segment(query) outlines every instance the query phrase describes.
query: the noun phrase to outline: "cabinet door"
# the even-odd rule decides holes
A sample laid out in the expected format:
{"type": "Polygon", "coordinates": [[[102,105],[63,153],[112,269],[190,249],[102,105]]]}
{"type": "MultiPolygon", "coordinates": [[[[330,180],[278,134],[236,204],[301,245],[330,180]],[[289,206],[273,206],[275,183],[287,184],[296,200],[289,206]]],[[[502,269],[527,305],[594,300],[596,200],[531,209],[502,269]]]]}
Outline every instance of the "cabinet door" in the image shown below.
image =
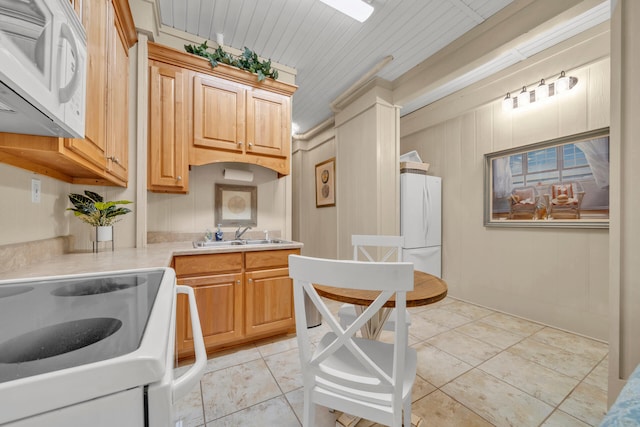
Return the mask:
{"type": "Polygon", "coordinates": [[[295,320],[292,281],[289,276],[288,268],[278,268],[280,269],[262,270],[245,273],[245,302],[246,336],[265,335],[290,330],[295,327],[295,320]]]}
{"type": "Polygon", "coordinates": [[[193,142],[195,146],[226,150],[232,152],[244,153],[245,127],[245,87],[213,77],[201,75],[196,75],[194,79],[193,92],[193,142]]]}
{"type": "Polygon", "coordinates": [[[291,134],[290,127],[290,98],[285,96],[260,90],[255,90],[247,92],[247,123],[246,127],[247,137],[247,143],[246,152],[252,154],[285,157],[289,155],[291,134]]]}
{"type": "Polygon", "coordinates": [[[184,70],[154,62],[150,67],[149,133],[148,154],[148,189],[153,190],[183,192],[188,188],[188,177],[185,153],[186,149],[185,106],[185,95],[186,79],[184,70]]]}
{"type": "MultiPolygon", "coordinates": [[[[242,314],[243,296],[242,273],[178,279],[178,284],[193,286],[205,345],[208,349],[235,341],[243,337],[243,318],[242,314]]],[[[179,295],[177,311],[177,321],[176,334],[178,353],[179,357],[193,354],[193,339],[189,317],[187,300],[185,295],[179,295]]]]}
{"type": "Polygon", "coordinates": [[[65,139],[64,144],[66,148],[103,170],[106,168],[106,116],[107,78],[107,59],[108,43],[107,43],[109,3],[105,0],[82,1],[82,21],[87,37],[87,63],[86,86],[86,108],[85,139],[65,139]]]}
{"type": "Polygon", "coordinates": [[[109,7],[110,17],[109,22],[114,24],[109,26],[108,40],[109,44],[109,57],[108,66],[109,86],[107,100],[107,145],[106,149],[107,155],[107,172],[126,183],[128,179],[129,113],[128,105],[129,83],[129,62],[128,49],[116,29],[113,6],[110,2],[109,7]]]}

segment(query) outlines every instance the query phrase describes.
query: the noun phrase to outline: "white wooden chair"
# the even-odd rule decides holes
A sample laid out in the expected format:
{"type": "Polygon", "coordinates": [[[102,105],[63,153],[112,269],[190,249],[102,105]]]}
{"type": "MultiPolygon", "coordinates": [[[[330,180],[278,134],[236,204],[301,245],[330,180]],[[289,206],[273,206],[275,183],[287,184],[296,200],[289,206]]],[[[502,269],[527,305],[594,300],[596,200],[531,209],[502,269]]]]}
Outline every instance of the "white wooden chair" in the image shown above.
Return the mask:
{"type": "MultiPolygon", "coordinates": [[[[374,262],[386,262],[393,261],[402,262],[402,248],[404,244],[404,236],[376,235],[352,235],[353,255],[353,260],[360,260],[374,262]]],[[[352,304],[343,304],[338,311],[338,317],[343,328],[345,328],[354,321],[358,314],[359,310],[352,304]]],[[[393,331],[395,327],[396,314],[395,309],[390,311],[388,318],[381,326],[377,325],[373,328],[374,336],[369,337],[376,339],[379,334],[382,330],[393,331]]],[[[408,310],[406,314],[408,324],[411,324],[408,310]]],[[[367,334],[363,332],[363,336],[367,337],[367,334]]]]}
{"type": "Polygon", "coordinates": [[[406,317],[406,292],[413,289],[413,265],[409,263],[387,263],[332,260],[289,255],[289,274],[293,279],[297,337],[303,375],[304,403],[303,426],[310,427],[314,425],[316,404],[318,404],[389,426],[401,427],[404,413],[404,425],[411,426],[411,391],[416,375],[416,350],[408,347],[406,317]],[[315,289],[313,283],[337,287],[382,291],[373,303],[346,329],[342,328],[315,289]],[[398,312],[393,344],[355,337],[355,333],[394,295],[398,312]],[[321,314],[331,330],[324,335],[315,349],[311,343],[306,321],[305,294],[309,298],[321,314]]]}

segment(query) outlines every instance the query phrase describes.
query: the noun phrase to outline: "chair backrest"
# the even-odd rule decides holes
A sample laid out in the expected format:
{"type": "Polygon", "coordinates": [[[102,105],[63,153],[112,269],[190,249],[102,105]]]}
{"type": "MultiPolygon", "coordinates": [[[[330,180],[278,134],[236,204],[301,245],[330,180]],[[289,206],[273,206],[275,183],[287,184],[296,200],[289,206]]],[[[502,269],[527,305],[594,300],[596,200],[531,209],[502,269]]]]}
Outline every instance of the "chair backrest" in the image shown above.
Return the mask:
{"type": "Polygon", "coordinates": [[[382,262],[393,261],[402,262],[402,248],[404,245],[404,236],[380,235],[352,235],[353,255],[353,260],[360,260],[361,257],[364,257],[363,261],[378,262],[382,262]],[[374,249],[379,252],[374,255],[371,253],[374,249]],[[390,258],[395,254],[395,259],[390,258]]]}
{"type": "Polygon", "coordinates": [[[565,182],[556,182],[551,185],[551,198],[554,199],[563,194],[567,195],[570,198],[576,198],[580,192],[584,192],[582,185],[577,181],[567,181],[565,182]]]}
{"type": "Polygon", "coordinates": [[[413,289],[413,263],[371,262],[321,259],[294,255],[289,255],[289,273],[294,281],[294,294],[296,321],[299,349],[305,388],[314,388],[319,384],[332,395],[341,395],[352,406],[364,401],[364,405],[386,405],[375,393],[392,395],[391,404],[394,414],[402,409],[403,367],[407,346],[406,292],[413,289]],[[394,356],[392,372],[384,371],[359,345],[354,335],[394,294],[397,315],[394,339],[394,356]],[[381,291],[379,295],[352,324],[343,330],[338,320],[331,312],[318,294],[313,284],[318,284],[349,289],[381,291]],[[320,352],[314,356],[307,326],[306,315],[305,294],[317,309],[332,331],[323,338],[329,340],[320,352]],[[329,369],[323,363],[329,359],[339,357],[339,352],[351,354],[359,365],[357,369],[346,372],[333,367],[329,369]]]}

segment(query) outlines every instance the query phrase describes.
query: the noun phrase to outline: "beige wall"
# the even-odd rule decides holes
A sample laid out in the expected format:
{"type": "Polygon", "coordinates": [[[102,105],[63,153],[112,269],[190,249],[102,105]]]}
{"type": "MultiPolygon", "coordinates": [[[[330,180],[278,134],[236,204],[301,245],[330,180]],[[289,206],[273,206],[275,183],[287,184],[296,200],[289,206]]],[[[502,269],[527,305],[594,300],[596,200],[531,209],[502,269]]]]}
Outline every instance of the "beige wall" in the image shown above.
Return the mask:
{"type": "Polygon", "coordinates": [[[640,340],[637,332],[640,319],[640,266],[638,256],[640,249],[638,213],[640,209],[637,166],[640,159],[640,147],[638,143],[640,102],[638,95],[640,84],[636,76],[640,63],[640,35],[637,30],[640,20],[640,3],[634,0],[619,0],[613,3],[611,47],[611,178],[611,249],[609,261],[610,273],[610,322],[609,385],[608,393],[609,403],[613,403],[625,381],[640,362],[640,340]]]}
{"type": "Polygon", "coordinates": [[[0,163],[0,197],[3,202],[0,211],[0,245],[25,242],[51,238],[68,234],[69,228],[68,217],[73,213],[64,211],[69,205],[67,195],[70,191],[71,185],[61,181],[8,165],[0,163]],[[34,178],[41,181],[41,202],[37,204],[31,202],[31,182],[34,178]]]}
{"type": "Polygon", "coordinates": [[[353,255],[351,236],[355,234],[367,234],[398,235],[399,228],[399,108],[392,103],[392,94],[385,81],[375,81],[365,87],[355,96],[339,107],[341,111],[336,114],[336,155],[337,255],[338,259],[351,259],[353,255]]]}
{"type": "MultiPolygon", "coordinates": [[[[503,112],[501,105],[502,93],[494,93],[497,97],[484,104],[427,127],[401,139],[401,153],[416,149],[424,161],[431,164],[430,174],[443,177],[443,277],[447,281],[452,296],[606,341],[608,334],[608,230],[598,229],[487,228],[483,226],[483,154],[609,126],[609,59],[592,62],[585,50],[584,67],[565,71],[579,79],[579,85],[564,97],[553,99],[543,106],[533,106],[523,111],[503,112]]],[[[411,118],[414,124],[420,121],[420,113],[428,117],[429,111],[414,113],[411,118]]],[[[455,111],[455,101],[449,100],[448,110],[455,111]]],[[[535,63],[526,69],[528,73],[535,71],[535,63]]],[[[439,105],[432,105],[428,110],[435,111],[439,105]]],[[[538,77],[551,77],[545,73],[538,77]]]]}
{"type": "MultiPolygon", "coordinates": [[[[215,184],[254,186],[258,187],[258,206],[257,225],[253,230],[260,231],[267,229],[281,232],[283,238],[290,238],[290,231],[287,224],[287,194],[290,190],[291,177],[277,178],[276,172],[262,167],[242,164],[226,163],[216,164],[192,167],[190,172],[189,194],[179,194],[147,193],[147,231],[198,232],[204,233],[206,229],[214,229],[216,225],[214,217],[214,192],[215,184]],[[251,170],[254,175],[254,182],[241,182],[224,180],[222,171],[226,168],[245,170],[251,170]]],[[[223,227],[223,231],[234,231],[237,227],[223,227]]]]}
{"type": "Polygon", "coordinates": [[[302,255],[337,259],[337,242],[336,238],[337,220],[337,206],[316,208],[315,200],[315,165],[336,156],[335,139],[335,134],[332,124],[329,129],[324,130],[309,140],[296,142],[292,159],[292,174],[294,182],[293,201],[294,209],[293,220],[294,228],[293,239],[304,243],[302,255]]]}

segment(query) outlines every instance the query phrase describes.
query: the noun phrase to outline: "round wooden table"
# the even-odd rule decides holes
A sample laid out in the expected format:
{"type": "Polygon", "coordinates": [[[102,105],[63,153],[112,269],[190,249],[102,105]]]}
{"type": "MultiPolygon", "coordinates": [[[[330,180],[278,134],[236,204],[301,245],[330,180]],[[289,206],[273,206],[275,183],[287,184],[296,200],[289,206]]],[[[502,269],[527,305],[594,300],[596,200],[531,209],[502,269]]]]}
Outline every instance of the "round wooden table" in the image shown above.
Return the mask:
{"type": "MultiPolygon", "coordinates": [[[[423,306],[437,302],[445,298],[448,290],[447,284],[441,279],[430,274],[414,270],[414,291],[407,292],[406,301],[406,307],[412,307],[423,306]]],[[[326,298],[359,306],[366,306],[372,303],[381,292],[376,291],[347,289],[320,285],[314,285],[319,295],[326,298]]],[[[392,297],[383,307],[395,307],[395,297],[392,297]]]]}
{"type": "MultiPolygon", "coordinates": [[[[430,274],[414,270],[414,290],[406,293],[406,307],[418,307],[438,302],[446,297],[448,289],[447,284],[441,279],[430,274]]],[[[314,284],[315,288],[320,296],[337,301],[354,304],[357,316],[361,314],[365,308],[375,300],[380,293],[379,291],[357,290],[340,288],[314,284]]],[[[378,339],[383,326],[395,304],[395,296],[386,302],[381,310],[368,321],[366,325],[362,327],[361,332],[363,337],[371,339],[378,339]]],[[[337,423],[346,427],[356,426],[360,418],[344,413],[338,418],[337,423]]],[[[421,426],[423,420],[412,413],[411,422],[414,427],[421,426]]]]}

